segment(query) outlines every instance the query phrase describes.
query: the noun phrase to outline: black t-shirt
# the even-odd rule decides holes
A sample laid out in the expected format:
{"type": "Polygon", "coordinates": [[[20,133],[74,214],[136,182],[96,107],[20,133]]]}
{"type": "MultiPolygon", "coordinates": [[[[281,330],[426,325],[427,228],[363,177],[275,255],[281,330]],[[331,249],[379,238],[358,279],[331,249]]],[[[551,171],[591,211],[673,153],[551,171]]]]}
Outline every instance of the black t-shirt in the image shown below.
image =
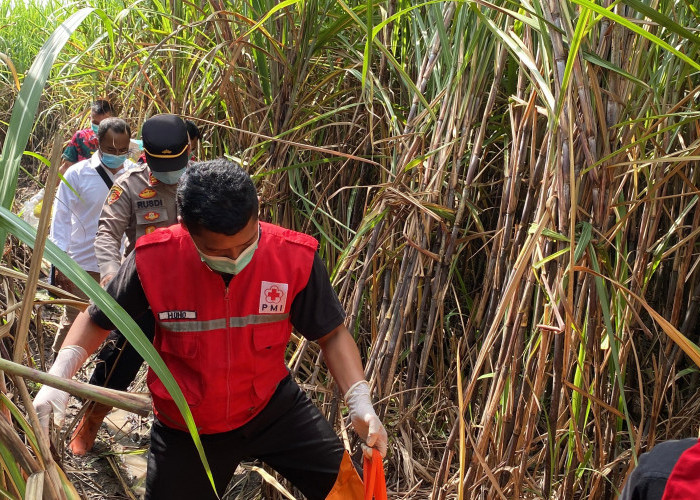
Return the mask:
{"type": "Polygon", "coordinates": [[[680,440],[673,440],[660,443],[653,447],[649,452],[642,454],[639,458],[638,464],[631,474],[618,500],[662,500],[667,481],[670,476],[675,465],[682,454],[687,450],[698,443],[697,437],[680,440]]]}
{"type": "MultiPolygon", "coordinates": [[[[290,310],[291,323],[298,332],[309,340],[316,340],[329,333],[345,321],[345,313],[331,285],[327,271],[318,253],[316,253],[308,282],[293,300],[290,310]]],[[[125,260],[117,273],[105,289],[132,318],[137,318],[148,311],[149,305],[136,268],[135,255],[133,251],[125,260]]],[[[111,330],[115,328],[111,321],[94,303],[87,309],[91,319],[100,327],[106,330],[111,330]]],[[[232,275],[222,275],[222,279],[228,284],[232,275]]]]}

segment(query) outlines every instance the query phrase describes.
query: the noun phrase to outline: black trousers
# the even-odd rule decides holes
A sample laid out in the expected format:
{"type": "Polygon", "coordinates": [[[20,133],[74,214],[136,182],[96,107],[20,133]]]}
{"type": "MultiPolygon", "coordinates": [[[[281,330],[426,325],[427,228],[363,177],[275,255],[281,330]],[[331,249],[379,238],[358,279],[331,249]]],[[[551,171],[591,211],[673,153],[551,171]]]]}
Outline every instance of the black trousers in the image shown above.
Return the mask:
{"type": "MultiPolygon", "coordinates": [[[[136,376],[143,362],[142,358],[119,330],[112,330],[109,335],[107,341],[96,357],[96,366],[90,379],[89,384],[103,386],[122,391],[126,390],[136,376]]],[[[152,342],[154,337],[155,327],[155,320],[152,313],[148,311],[135,320],[148,339],[152,342]]]]}
{"type": "MultiPolygon", "coordinates": [[[[224,433],[200,435],[219,495],[223,494],[239,462],[245,458],[259,459],[288,479],[310,500],[324,500],[335,483],[343,453],[343,446],[329,423],[291,377],[287,377],[281,381],[268,405],[251,421],[239,428],[224,433]]],[[[146,483],[146,500],[216,499],[213,490],[189,433],[167,427],[156,419],[152,427],[146,483]]]]}

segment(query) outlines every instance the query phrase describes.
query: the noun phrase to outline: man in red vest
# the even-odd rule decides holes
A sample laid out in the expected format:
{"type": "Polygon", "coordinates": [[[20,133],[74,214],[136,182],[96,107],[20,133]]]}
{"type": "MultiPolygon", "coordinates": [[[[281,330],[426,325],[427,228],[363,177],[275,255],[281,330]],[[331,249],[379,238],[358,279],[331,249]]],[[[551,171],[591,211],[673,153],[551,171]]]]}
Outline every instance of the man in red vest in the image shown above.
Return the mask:
{"type": "Polygon", "coordinates": [[[700,497],[700,443],[697,438],[685,438],[687,439],[665,441],[656,445],[649,451],[640,456],[637,466],[630,475],[618,500],[696,500],[700,497]]]}
{"type": "MultiPolygon", "coordinates": [[[[344,313],[329,281],[327,271],[316,251],[318,244],[312,237],[259,221],[257,194],[251,180],[244,170],[227,160],[191,164],[182,177],[176,194],[180,224],[143,236],[106,289],[132,317],[138,317],[150,307],[156,322],[154,345],[185,394],[200,434],[218,491],[224,491],[238,463],[245,457],[260,459],[286,477],[309,499],[324,499],[334,485],[343,456],[343,446],[330,425],[291,377],[283,359],[292,328],[320,345],[325,362],[345,396],[353,426],[365,443],[386,455],[387,433],[374,411],[357,346],[344,323],[344,313]]],[[[151,433],[147,478],[147,499],[216,498],[177,407],[155,374],[150,370],[147,380],[153,399],[155,418],[151,433]]],[[[114,326],[93,304],[73,325],[50,373],[71,378],[114,326]]],[[[51,411],[63,412],[69,395],[44,385],[33,403],[46,423],[51,411]]]]}

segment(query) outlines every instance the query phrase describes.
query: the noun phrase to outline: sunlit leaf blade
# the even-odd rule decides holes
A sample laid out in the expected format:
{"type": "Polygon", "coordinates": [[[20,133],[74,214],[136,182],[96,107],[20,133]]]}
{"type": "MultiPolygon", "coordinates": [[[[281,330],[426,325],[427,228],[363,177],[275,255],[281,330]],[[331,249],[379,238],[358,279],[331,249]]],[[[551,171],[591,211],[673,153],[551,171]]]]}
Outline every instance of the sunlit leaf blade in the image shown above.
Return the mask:
{"type": "MultiPolygon", "coordinates": [[[[57,267],[62,273],[88,295],[91,300],[103,311],[147,363],[160,379],[178,407],[191,434],[214,489],[213,478],[190,410],[180,388],[162,359],[153,346],[134,321],[90,276],[52,242],[47,240],[44,257],[57,267]]],[[[0,207],[0,228],[9,232],[31,247],[34,243],[36,233],[33,228],[3,207],[0,207]]]]}

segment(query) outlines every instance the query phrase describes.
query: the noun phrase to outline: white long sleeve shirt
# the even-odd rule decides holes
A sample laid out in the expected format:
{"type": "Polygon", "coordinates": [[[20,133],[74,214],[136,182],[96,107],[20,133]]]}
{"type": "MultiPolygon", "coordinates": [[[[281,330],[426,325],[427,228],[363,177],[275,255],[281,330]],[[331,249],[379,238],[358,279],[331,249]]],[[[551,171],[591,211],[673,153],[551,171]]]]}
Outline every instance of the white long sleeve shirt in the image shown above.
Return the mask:
{"type": "MultiPolygon", "coordinates": [[[[91,158],[72,165],[64,174],[65,182],[61,182],[58,188],[53,209],[50,238],[58,247],[64,251],[84,270],[98,272],[99,270],[94,248],[94,244],[100,215],[109,190],[106,184],[95,168],[100,165],[99,152],[95,152],[91,158]]],[[[134,168],[135,164],[127,160],[121,170],[114,175],[106,168],[102,167],[109,177],[113,180],[129,169],[134,168]]]]}

